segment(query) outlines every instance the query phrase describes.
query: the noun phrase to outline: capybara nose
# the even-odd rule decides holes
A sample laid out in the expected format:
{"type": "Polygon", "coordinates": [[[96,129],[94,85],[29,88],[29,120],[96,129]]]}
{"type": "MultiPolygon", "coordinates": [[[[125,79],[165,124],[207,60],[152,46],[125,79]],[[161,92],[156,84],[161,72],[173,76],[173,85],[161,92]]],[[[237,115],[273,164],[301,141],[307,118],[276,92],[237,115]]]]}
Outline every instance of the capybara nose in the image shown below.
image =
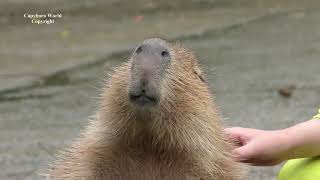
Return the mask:
{"type": "Polygon", "coordinates": [[[148,58],[153,65],[157,65],[165,62],[169,62],[171,60],[171,56],[169,50],[168,44],[164,41],[161,39],[153,38],[155,39],[150,39],[145,41],[140,45],[137,47],[134,53],[134,55],[138,60],[140,56],[141,57],[148,58]]]}

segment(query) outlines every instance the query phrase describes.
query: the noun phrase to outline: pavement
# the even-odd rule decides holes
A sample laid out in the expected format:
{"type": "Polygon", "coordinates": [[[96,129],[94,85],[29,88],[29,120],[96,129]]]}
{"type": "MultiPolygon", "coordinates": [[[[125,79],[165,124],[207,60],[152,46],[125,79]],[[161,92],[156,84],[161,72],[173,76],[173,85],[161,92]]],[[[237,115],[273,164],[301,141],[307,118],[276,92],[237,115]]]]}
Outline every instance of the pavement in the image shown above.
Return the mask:
{"type": "MultiPolygon", "coordinates": [[[[240,0],[235,2],[230,0],[167,1],[139,0],[134,3],[123,0],[104,1],[100,0],[90,1],[83,0],[66,2],[61,0],[55,1],[33,0],[26,3],[22,0],[8,1],[0,1],[0,163],[2,168],[0,179],[40,179],[36,174],[48,161],[52,160],[57,151],[72,141],[86,124],[88,118],[97,108],[98,97],[106,74],[114,67],[128,58],[133,47],[144,39],[153,36],[160,36],[172,40],[178,40],[195,51],[204,67],[212,89],[227,125],[267,129],[276,129],[283,128],[308,119],[315,113],[320,103],[320,78],[319,74],[320,64],[320,2],[315,0],[311,1],[285,0],[281,1],[271,0],[240,0]],[[62,13],[64,17],[49,25],[30,24],[30,20],[23,17],[24,13],[45,13],[50,12],[62,13]],[[278,95],[278,88],[287,85],[293,85],[297,88],[289,99],[278,95]]],[[[251,180],[266,180],[275,179],[280,166],[274,167],[249,167],[251,180]]]]}

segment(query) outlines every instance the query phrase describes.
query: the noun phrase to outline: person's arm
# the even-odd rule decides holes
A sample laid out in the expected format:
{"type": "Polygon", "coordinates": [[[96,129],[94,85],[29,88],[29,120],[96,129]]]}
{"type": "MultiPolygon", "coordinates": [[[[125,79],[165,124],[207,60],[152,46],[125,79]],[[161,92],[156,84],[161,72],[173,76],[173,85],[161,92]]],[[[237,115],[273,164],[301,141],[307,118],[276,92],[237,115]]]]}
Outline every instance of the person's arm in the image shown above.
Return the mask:
{"type": "Polygon", "coordinates": [[[234,150],[234,154],[236,159],[241,162],[248,163],[255,165],[262,166],[275,165],[280,163],[286,160],[298,158],[311,157],[320,155],[320,120],[310,120],[282,130],[267,131],[255,129],[243,128],[235,127],[237,128],[229,128],[225,130],[228,135],[232,138],[239,142],[240,146],[234,150]]]}
{"type": "Polygon", "coordinates": [[[306,122],[305,122],[283,130],[284,136],[287,136],[288,142],[290,145],[290,152],[291,152],[286,159],[291,159],[307,157],[311,157],[320,155],[320,120],[311,120],[306,122]]]}

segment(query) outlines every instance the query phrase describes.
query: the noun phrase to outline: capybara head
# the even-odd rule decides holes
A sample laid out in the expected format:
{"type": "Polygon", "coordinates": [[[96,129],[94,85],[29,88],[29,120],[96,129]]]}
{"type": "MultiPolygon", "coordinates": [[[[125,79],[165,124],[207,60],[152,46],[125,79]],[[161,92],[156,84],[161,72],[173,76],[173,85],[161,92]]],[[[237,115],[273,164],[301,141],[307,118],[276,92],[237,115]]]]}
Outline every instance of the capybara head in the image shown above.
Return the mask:
{"type": "Polygon", "coordinates": [[[183,93],[182,91],[188,92],[188,89],[192,89],[195,84],[198,86],[206,86],[199,67],[198,66],[194,55],[177,44],[173,44],[159,38],[152,38],[144,41],[139,45],[137,46],[130,59],[130,66],[129,100],[133,105],[142,109],[150,109],[155,108],[162,104],[167,103],[167,100],[174,101],[170,96],[183,93]]]}

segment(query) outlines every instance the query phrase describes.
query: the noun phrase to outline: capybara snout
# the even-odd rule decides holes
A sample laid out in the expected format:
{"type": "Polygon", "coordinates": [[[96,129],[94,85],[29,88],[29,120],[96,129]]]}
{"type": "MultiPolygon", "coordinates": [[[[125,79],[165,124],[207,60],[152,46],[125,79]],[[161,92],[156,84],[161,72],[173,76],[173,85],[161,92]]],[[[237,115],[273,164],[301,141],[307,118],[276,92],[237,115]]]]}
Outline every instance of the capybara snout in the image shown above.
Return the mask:
{"type": "Polygon", "coordinates": [[[129,98],[132,103],[139,106],[156,105],[159,101],[161,96],[159,88],[163,87],[162,86],[162,81],[165,77],[165,73],[170,63],[171,58],[169,45],[164,40],[157,38],[153,38],[145,41],[139,45],[133,53],[131,59],[131,81],[129,89],[129,98]]]}

